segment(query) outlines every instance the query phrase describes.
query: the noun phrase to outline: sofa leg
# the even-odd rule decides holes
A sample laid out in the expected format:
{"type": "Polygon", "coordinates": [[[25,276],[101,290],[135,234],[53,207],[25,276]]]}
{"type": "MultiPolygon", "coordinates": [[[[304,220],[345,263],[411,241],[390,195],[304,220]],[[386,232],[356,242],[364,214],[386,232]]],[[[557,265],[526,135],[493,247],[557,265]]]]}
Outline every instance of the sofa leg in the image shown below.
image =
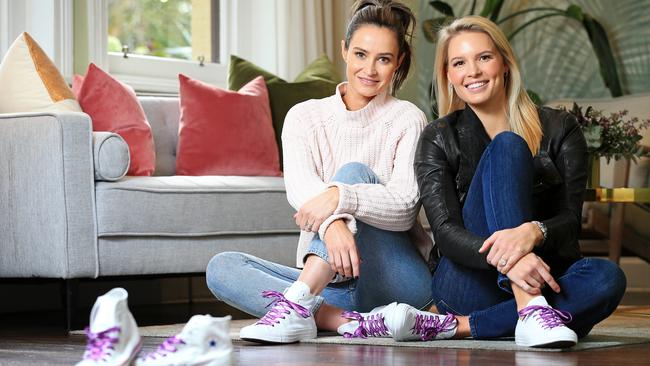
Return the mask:
{"type": "Polygon", "coordinates": [[[78,294],[79,280],[77,279],[65,279],[63,283],[62,296],[62,300],[64,311],[64,324],[65,328],[68,333],[72,331],[75,324],[76,316],[76,307],[78,294]]]}

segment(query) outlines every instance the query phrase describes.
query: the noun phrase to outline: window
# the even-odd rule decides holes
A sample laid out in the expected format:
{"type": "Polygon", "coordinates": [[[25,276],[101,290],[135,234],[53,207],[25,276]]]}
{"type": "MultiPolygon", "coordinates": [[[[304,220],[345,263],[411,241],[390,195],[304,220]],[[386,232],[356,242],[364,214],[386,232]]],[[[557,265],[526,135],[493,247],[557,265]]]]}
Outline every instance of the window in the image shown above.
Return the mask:
{"type": "Polygon", "coordinates": [[[188,60],[204,60],[204,62],[219,62],[219,48],[218,31],[219,27],[218,10],[218,1],[202,0],[142,0],[138,1],[124,0],[108,0],[108,52],[126,52],[134,54],[188,60]]]}
{"type": "Polygon", "coordinates": [[[226,70],[223,57],[227,54],[226,45],[221,36],[228,22],[222,11],[227,9],[228,0],[104,0],[102,5],[107,23],[104,33],[105,52],[110,73],[120,80],[132,86],[139,91],[178,93],[178,73],[216,85],[226,87],[226,70]]]}

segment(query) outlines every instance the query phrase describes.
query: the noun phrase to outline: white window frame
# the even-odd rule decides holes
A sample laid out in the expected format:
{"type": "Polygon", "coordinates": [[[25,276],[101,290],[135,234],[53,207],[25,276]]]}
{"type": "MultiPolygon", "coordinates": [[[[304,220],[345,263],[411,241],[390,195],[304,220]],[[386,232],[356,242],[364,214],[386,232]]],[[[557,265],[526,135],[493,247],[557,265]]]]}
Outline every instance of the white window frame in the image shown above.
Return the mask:
{"type": "Polygon", "coordinates": [[[69,81],[73,73],[73,0],[49,0],[48,6],[52,13],[42,11],[45,1],[39,0],[26,0],[22,1],[0,0],[0,56],[5,55],[13,41],[25,30],[32,35],[58,68],[61,74],[69,81]]]}
{"type": "Polygon", "coordinates": [[[137,91],[169,93],[178,93],[179,88],[178,77],[179,73],[223,88],[227,87],[227,61],[236,43],[237,32],[231,30],[236,29],[237,0],[220,0],[220,37],[219,41],[220,51],[220,60],[216,63],[205,62],[201,67],[198,61],[184,60],[129,54],[127,59],[122,53],[107,52],[108,24],[108,0],[88,0],[89,36],[89,60],[108,72],[117,79],[131,86],[137,91]]]}

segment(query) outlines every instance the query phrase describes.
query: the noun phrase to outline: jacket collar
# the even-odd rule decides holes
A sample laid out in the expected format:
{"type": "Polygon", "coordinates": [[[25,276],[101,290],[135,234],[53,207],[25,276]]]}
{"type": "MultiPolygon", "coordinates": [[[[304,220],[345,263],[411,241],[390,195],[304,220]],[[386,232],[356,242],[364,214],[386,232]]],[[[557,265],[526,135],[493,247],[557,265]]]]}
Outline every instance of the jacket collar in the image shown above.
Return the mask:
{"type": "Polygon", "coordinates": [[[464,132],[468,132],[472,135],[478,138],[480,141],[485,143],[485,145],[489,144],[491,140],[484,127],[481,121],[472,109],[467,105],[463,111],[462,111],[458,121],[458,129],[461,134],[464,134],[464,132]]]}

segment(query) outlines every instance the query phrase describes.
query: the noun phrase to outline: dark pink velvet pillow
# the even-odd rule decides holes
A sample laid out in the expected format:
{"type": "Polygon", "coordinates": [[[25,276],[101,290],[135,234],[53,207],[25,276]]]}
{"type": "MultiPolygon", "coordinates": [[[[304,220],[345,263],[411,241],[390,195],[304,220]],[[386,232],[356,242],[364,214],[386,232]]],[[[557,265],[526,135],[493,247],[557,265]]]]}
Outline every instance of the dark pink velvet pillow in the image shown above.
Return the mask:
{"type": "Polygon", "coordinates": [[[83,77],[74,76],[73,81],[73,90],[83,111],[91,117],[94,131],[105,131],[117,133],[128,143],[130,154],[130,165],[127,175],[138,176],[149,176],[153,174],[155,167],[155,151],[151,128],[147,120],[144,112],[132,88],[116,80],[96,66],[91,63],[88,68],[87,74],[83,77]]]}
{"type": "Polygon", "coordinates": [[[193,79],[181,74],[179,78],[180,84],[180,113],[179,136],[176,161],[176,175],[229,175],[252,176],[280,176],[279,157],[272,123],[268,92],[263,78],[259,76],[244,86],[237,92],[221,89],[193,79]]]}

